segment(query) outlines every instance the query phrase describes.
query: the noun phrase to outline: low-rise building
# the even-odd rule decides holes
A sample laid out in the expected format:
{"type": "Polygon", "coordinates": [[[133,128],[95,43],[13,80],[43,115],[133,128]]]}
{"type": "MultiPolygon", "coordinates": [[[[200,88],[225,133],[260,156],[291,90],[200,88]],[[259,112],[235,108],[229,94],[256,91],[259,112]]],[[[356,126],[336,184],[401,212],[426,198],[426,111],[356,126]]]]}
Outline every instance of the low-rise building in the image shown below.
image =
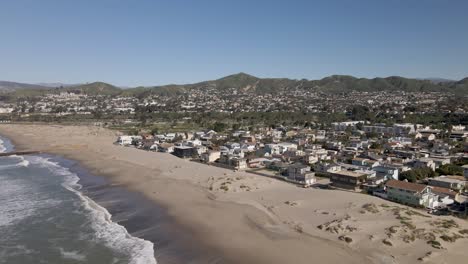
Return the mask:
{"type": "Polygon", "coordinates": [[[440,177],[430,178],[428,180],[428,184],[431,186],[441,187],[450,189],[455,190],[461,190],[465,187],[466,183],[466,181],[454,178],[455,177],[445,176],[438,176],[440,177]]]}
{"type": "Polygon", "coordinates": [[[242,170],[247,169],[247,161],[245,158],[237,156],[229,155],[221,155],[218,161],[218,163],[229,168],[231,168],[235,170],[242,170]]]}
{"type": "Polygon", "coordinates": [[[427,158],[418,158],[420,159],[416,159],[413,163],[413,167],[416,168],[422,168],[426,167],[431,169],[434,170],[436,169],[436,167],[435,162],[431,159],[427,158]]]}
{"type": "Polygon", "coordinates": [[[367,175],[362,173],[353,172],[353,171],[342,170],[335,172],[331,173],[330,180],[333,186],[336,187],[345,189],[358,190],[362,187],[360,186],[365,183],[367,179],[367,175]]]}
{"type": "Polygon", "coordinates": [[[315,183],[315,173],[311,172],[311,168],[308,166],[304,165],[300,163],[296,163],[289,166],[288,165],[287,172],[287,180],[302,184],[308,186],[314,183],[315,183]]]}
{"type": "Polygon", "coordinates": [[[221,156],[221,152],[219,151],[208,151],[206,152],[201,154],[201,160],[206,163],[216,162],[220,157],[221,156]]]}
{"type": "Polygon", "coordinates": [[[158,145],[158,150],[159,152],[170,153],[174,152],[174,144],[170,143],[162,143],[158,145]]]}
{"type": "Polygon", "coordinates": [[[385,180],[388,180],[393,179],[398,180],[399,175],[399,171],[398,168],[392,166],[386,165],[380,165],[382,166],[377,166],[372,169],[375,171],[376,171],[376,176],[385,180]]]}
{"type": "Polygon", "coordinates": [[[131,136],[127,136],[123,135],[125,136],[119,136],[116,142],[118,144],[123,146],[127,146],[132,144],[133,142],[133,138],[135,137],[131,136]]]}
{"type": "Polygon", "coordinates": [[[180,158],[191,158],[194,154],[195,153],[195,149],[193,147],[185,146],[177,146],[173,148],[175,149],[174,150],[173,155],[174,155],[180,158]]]}
{"type": "Polygon", "coordinates": [[[468,138],[468,131],[454,131],[452,130],[450,134],[450,139],[460,141],[466,140],[464,139],[468,138]]]}
{"type": "Polygon", "coordinates": [[[386,183],[387,198],[391,200],[399,203],[408,205],[417,206],[422,206],[432,208],[436,207],[438,204],[438,195],[432,193],[431,188],[426,185],[421,184],[395,180],[391,180],[386,183]]]}

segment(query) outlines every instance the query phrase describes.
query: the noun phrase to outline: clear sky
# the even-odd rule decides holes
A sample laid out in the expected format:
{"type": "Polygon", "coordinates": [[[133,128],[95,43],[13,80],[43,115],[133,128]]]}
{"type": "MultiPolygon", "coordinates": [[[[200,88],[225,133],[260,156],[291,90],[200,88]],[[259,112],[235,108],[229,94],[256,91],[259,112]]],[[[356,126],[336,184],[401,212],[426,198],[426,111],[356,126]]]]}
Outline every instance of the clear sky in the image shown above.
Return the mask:
{"type": "Polygon", "coordinates": [[[187,83],[218,78],[232,73],[244,72],[261,77],[279,77],[317,79],[334,74],[345,74],[360,77],[384,77],[394,75],[410,77],[437,77],[459,79],[468,76],[468,0],[462,0],[282,0],[75,0],[0,0],[0,80],[27,82],[52,82],[79,83],[99,80],[122,86],[151,85],[174,83],[187,83]]]}

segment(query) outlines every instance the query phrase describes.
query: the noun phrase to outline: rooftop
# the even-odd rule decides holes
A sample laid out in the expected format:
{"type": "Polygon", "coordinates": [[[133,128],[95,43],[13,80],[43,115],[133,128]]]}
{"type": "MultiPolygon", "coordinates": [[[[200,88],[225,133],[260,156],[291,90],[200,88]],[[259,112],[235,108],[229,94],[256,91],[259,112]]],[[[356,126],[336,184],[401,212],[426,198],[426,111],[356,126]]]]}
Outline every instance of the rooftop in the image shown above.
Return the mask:
{"type": "Polygon", "coordinates": [[[404,181],[394,180],[389,180],[386,184],[387,187],[397,188],[400,189],[407,190],[415,192],[420,192],[424,190],[427,186],[422,184],[408,182],[404,181]]]}
{"type": "Polygon", "coordinates": [[[440,177],[436,177],[428,180],[430,181],[428,182],[433,181],[441,181],[451,183],[457,183],[466,182],[463,180],[461,180],[454,177],[442,176],[438,176],[440,177]]]}
{"type": "Polygon", "coordinates": [[[341,175],[343,176],[354,177],[356,178],[366,176],[365,174],[355,172],[346,170],[341,170],[334,173],[335,174],[341,175]]]}

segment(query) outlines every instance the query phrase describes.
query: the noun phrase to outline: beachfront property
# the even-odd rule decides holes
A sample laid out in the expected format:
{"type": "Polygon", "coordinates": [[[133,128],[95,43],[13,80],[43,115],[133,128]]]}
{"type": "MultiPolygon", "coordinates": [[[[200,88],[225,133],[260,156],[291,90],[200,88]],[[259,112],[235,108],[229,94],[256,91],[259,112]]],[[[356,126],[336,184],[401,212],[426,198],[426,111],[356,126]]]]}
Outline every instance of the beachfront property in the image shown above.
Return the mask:
{"type": "MultiPolygon", "coordinates": [[[[316,183],[315,175],[330,178],[330,186],[340,189],[356,191],[365,190],[369,193],[382,193],[385,198],[408,205],[433,207],[439,205],[450,205],[459,197],[457,191],[462,191],[466,188],[462,181],[453,180],[454,176],[440,177],[426,180],[429,185],[409,183],[398,181],[402,172],[422,168],[434,169],[457,160],[463,162],[464,154],[452,155],[452,146],[442,139],[431,139],[430,144],[427,139],[410,137],[411,126],[406,124],[401,126],[387,127],[378,125],[370,131],[381,133],[380,138],[371,138],[367,132],[358,130],[358,126],[353,127],[354,123],[336,124],[336,130],[321,130],[279,127],[275,129],[269,128],[260,128],[254,132],[239,130],[232,132],[232,136],[223,133],[189,132],[168,133],[151,137],[147,135],[141,140],[132,136],[127,137],[127,141],[139,148],[152,143],[162,152],[173,153],[176,157],[189,158],[208,164],[235,170],[243,170],[254,173],[258,170],[266,170],[284,180],[306,186],[316,183]],[[402,184],[402,188],[396,188],[396,184],[402,184]],[[342,130],[345,126],[352,129],[342,130]]],[[[422,134],[438,135],[437,131],[427,130],[422,134]]],[[[468,180],[468,164],[464,169],[468,180]]],[[[413,124],[414,129],[419,128],[413,124]]]]}
{"type": "Polygon", "coordinates": [[[341,170],[339,171],[330,173],[330,179],[332,186],[339,188],[351,190],[360,190],[362,185],[366,182],[368,176],[366,175],[367,174],[350,171],[345,170],[341,170]]]}
{"type": "Polygon", "coordinates": [[[291,165],[287,167],[286,176],[285,180],[286,180],[297,183],[302,184],[305,186],[309,186],[315,183],[316,181],[315,177],[315,173],[311,172],[311,167],[300,163],[296,163],[291,165]]]}
{"type": "Polygon", "coordinates": [[[212,150],[208,150],[200,155],[200,158],[202,162],[206,163],[210,163],[215,162],[219,160],[221,156],[221,152],[219,151],[212,150]]]}
{"type": "Polygon", "coordinates": [[[174,146],[175,148],[174,144],[170,143],[162,143],[158,145],[157,144],[157,148],[159,152],[168,153],[173,153],[174,151],[174,146]]]}
{"type": "Polygon", "coordinates": [[[143,138],[140,136],[133,136],[123,135],[118,137],[116,143],[123,146],[129,146],[133,144],[136,140],[140,140],[143,138]]]}
{"type": "Polygon", "coordinates": [[[388,199],[402,204],[410,205],[419,207],[420,206],[432,208],[436,207],[438,204],[438,196],[430,191],[432,190],[429,186],[421,184],[402,181],[394,180],[390,180],[385,184],[388,199]]]}
{"type": "Polygon", "coordinates": [[[187,146],[177,146],[173,148],[175,149],[174,150],[172,154],[180,158],[192,158],[195,152],[195,148],[187,146]]]}
{"type": "Polygon", "coordinates": [[[245,158],[237,156],[229,155],[221,155],[218,161],[218,164],[223,165],[224,165],[224,167],[230,168],[236,170],[243,170],[247,169],[247,161],[245,158]]]}

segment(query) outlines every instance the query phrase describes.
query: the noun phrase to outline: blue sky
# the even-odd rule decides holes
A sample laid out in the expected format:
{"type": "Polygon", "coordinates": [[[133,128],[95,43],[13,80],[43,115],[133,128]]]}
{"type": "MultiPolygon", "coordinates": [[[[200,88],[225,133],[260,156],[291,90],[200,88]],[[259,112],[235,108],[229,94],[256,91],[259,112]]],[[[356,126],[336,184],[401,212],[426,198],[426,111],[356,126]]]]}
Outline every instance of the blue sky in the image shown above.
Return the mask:
{"type": "Polygon", "coordinates": [[[437,77],[460,79],[468,75],[468,0],[328,0],[324,1],[290,0],[165,0],[0,0],[0,80],[27,82],[55,82],[76,83],[100,81],[126,86],[188,83],[217,78],[242,71],[261,77],[279,77],[316,79],[335,74],[343,74],[366,77],[399,75],[409,77],[437,77]]]}

